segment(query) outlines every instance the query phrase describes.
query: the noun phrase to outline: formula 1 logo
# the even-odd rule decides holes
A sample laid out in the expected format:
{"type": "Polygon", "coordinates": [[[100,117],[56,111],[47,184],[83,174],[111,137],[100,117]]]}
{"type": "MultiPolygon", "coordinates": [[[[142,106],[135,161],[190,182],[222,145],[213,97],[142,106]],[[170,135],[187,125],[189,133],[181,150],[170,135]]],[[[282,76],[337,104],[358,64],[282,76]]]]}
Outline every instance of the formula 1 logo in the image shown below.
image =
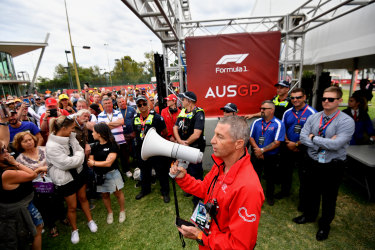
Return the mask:
{"type": "Polygon", "coordinates": [[[224,55],[216,64],[216,65],[220,65],[227,64],[229,62],[233,62],[237,64],[239,64],[250,54],[232,54],[230,55],[224,55]]]}
{"type": "Polygon", "coordinates": [[[246,222],[252,222],[256,221],[256,216],[257,215],[253,214],[248,215],[247,213],[247,209],[245,207],[241,207],[240,209],[239,207],[238,213],[241,218],[246,222]],[[244,210],[243,212],[241,211],[244,210]]]}

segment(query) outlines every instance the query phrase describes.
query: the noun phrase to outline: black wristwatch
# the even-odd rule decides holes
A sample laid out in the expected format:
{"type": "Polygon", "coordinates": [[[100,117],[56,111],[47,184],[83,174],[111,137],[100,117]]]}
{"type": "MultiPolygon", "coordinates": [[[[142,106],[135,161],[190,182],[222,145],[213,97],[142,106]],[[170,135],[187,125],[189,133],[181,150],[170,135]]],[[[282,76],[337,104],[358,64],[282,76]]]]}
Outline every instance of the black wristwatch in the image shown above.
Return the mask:
{"type": "Polygon", "coordinates": [[[199,234],[197,239],[196,240],[199,245],[204,246],[203,240],[202,239],[203,233],[202,230],[199,234]]]}
{"type": "Polygon", "coordinates": [[[202,239],[198,239],[196,240],[197,242],[200,246],[204,246],[203,240],[202,239]]]}
{"type": "Polygon", "coordinates": [[[0,125],[4,126],[8,126],[9,124],[9,122],[4,122],[6,123],[0,123],[0,125]]]}

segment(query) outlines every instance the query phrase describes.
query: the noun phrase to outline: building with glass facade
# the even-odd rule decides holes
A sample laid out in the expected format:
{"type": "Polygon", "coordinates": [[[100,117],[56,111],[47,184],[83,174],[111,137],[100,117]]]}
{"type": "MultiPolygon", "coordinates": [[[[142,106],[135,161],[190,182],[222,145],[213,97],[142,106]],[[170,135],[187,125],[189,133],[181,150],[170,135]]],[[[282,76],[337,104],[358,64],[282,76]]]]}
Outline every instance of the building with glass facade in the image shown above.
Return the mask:
{"type": "Polygon", "coordinates": [[[0,96],[5,97],[9,95],[15,95],[19,96],[23,94],[23,90],[27,88],[30,83],[30,77],[28,72],[23,71],[17,72],[15,66],[13,62],[13,58],[27,53],[39,49],[44,48],[49,44],[45,43],[35,43],[13,42],[4,42],[0,41],[0,96]]]}

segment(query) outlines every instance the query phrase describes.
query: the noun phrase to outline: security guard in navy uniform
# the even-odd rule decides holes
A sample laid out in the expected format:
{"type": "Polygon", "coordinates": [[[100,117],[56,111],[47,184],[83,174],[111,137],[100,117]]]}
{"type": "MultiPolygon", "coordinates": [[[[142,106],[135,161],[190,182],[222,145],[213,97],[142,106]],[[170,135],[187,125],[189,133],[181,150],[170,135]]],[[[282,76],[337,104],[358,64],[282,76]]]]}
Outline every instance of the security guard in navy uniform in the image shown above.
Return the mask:
{"type": "Polygon", "coordinates": [[[154,168],[156,172],[159,179],[160,184],[164,202],[167,203],[170,201],[169,192],[169,164],[162,164],[166,161],[164,157],[152,157],[145,161],[141,159],[141,151],[144,138],[150,128],[154,127],[158,133],[162,136],[166,136],[166,126],[163,118],[153,110],[150,110],[147,98],[141,95],[137,97],[136,102],[139,112],[135,116],[133,120],[133,127],[135,135],[137,156],[138,158],[139,166],[141,170],[141,191],[135,198],[138,200],[142,198],[151,192],[151,182],[152,168],[154,168]]]}
{"type": "MultiPolygon", "coordinates": [[[[173,128],[174,136],[179,144],[197,148],[202,152],[204,152],[206,144],[204,134],[205,115],[203,109],[196,106],[197,99],[196,95],[192,92],[188,91],[178,95],[182,100],[183,109],[181,111],[173,128]]],[[[196,179],[203,180],[203,170],[202,163],[194,164],[190,163],[188,166],[187,172],[196,179]]],[[[195,208],[199,201],[199,197],[193,197],[193,202],[195,208]]]]}
{"type": "MultiPolygon", "coordinates": [[[[274,116],[280,120],[282,120],[283,115],[286,110],[293,107],[293,106],[288,95],[288,94],[290,87],[290,83],[287,81],[281,81],[273,85],[277,88],[276,91],[277,95],[273,97],[272,102],[274,103],[275,107],[275,112],[274,116]]],[[[246,119],[250,119],[254,117],[259,117],[261,116],[261,112],[260,112],[252,114],[246,115],[245,116],[246,119]]]]}

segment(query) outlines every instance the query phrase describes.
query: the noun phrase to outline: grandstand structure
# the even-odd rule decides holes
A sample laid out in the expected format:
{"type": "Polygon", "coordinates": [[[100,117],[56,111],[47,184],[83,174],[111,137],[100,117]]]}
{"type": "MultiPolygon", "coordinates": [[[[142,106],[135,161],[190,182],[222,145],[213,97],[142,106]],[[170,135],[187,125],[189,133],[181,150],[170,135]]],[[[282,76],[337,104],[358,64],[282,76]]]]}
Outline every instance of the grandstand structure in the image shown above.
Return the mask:
{"type": "Polygon", "coordinates": [[[180,83],[181,90],[185,89],[182,80],[186,64],[185,57],[185,38],[189,36],[199,36],[225,34],[231,33],[254,32],[281,31],[281,40],[279,79],[285,79],[289,80],[296,85],[301,83],[304,62],[305,42],[305,35],[333,21],[374,3],[374,0],[309,0],[297,7],[291,12],[284,15],[264,16],[253,16],[221,19],[199,20],[193,20],[190,11],[189,0],[120,0],[162,41],[164,58],[165,78],[169,84],[171,75],[178,76],[180,83]]]}

